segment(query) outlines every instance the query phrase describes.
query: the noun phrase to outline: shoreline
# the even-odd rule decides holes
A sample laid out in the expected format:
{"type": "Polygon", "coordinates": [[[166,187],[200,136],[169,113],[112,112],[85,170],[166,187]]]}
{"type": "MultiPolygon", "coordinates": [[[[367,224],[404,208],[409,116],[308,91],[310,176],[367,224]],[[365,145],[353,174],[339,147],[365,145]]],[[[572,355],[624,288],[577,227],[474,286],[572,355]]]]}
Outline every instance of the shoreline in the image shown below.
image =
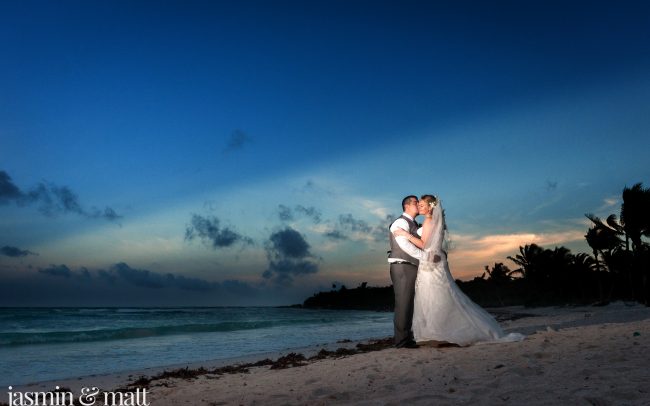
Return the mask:
{"type": "Polygon", "coordinates": [[[619,405],[650,405],[650,391],[647,387],[650,371],[647,367],[650,357],[650,307],[618,303],[604,308],[581,307],[535,308],[531,317],[511,320],[505,330],[535,330],[521,342],[477,344],[465,347],[448,347],[440,348],[425,346],[415,349],[388,348],[384,350],[312,361],[302,366],[276,370],[261,366],[231,373],[198,375],[188,379],[168,378],[157,381],[149,388],[151,403],[161,406],[188,403],[207,406],[218,404],[263,405],[395,404],[440,405],[517,405],[580,404],[596,406],[619,405]]]}
{"type": "MultiPolygon", "coordinates": [[[[106,391],[125,387],[142,377],[153,377],[162,373],[181,369],[196,370],[202,368],[208,370],[237,367],[241,365],[254,363],[266,359],[276,360],[291,354],[300,354],[309,359],[322,350],[334,353],[338,348],[352,349],[361,344],[384,339],[386,337],[351,341],[343,338],[334,343],[329,343],[265,353],[259,353],[229,358],[172,364],[146,368],[128,370],[104,374],[96,374],[14,385],[15,390],[32,391],[53,390],[55,386],[65,387],[77,392],[83,387],[96,386],[106,391]]],[[[518,306],[488,309],[497,318],[506,332],[515,331],[523,333],[529,336],[541,332],[570,328],[615,323],[625,323],[644,320],[650,317],[650,308],[637,304],[626,304],[622,302],[616,302],[602,307],[584,306],[560,306],[533,308],[518,306]]]]}
{"type": "Polygon", "coordinates": [[[251,354],[235,357],[170,364],[152,367],[126,370],[101,374],[95,374],[32,382],[24,384],[11,385],[15,391],[44,391],[53,390],[56,386],[68,388],[75,392],[79,392],[81,388],[94,386],[104,390],[112,390],[127,386],[141,377],[151,377],[169,371],[184,369],[195,370],[200,368],[215,369],[253,363],[266,359],[278,359],[293,353],[299,353],[309,358],[323,350],[330,351],[335,351],[339,348],[353,349],[358,344],[383,339],[381,338],[370,338],[356,341],[342,339],[333,343],[327,343],[304,347],[289,348],[278,351],[251,354]]]}
{"type": "MultiPolygon", "coordinates": [[[[351,349],[357,345],[387,338],[390,332],[386,331],[386,337],[369,337],[361,339],[351,340],[346,337],[339,337],[336,342],[322,343],[300,347],[292,347],[276,351],[262,352],[238,356],[168,364],[150,367],[125,369],[121,371],[83,375],[77,375],[53,379],[41,380],[19,384],[10,383],[15,390],[28,391],[42,391],[53,390],[56,386],[69,388],[76,392],[83,387],[95,386],[104,389],[109,390],[125,386],[142,376],[153,376],[167,371],[185,368],[191,370],[200,368],[213,369],[252,363],[265,359],[277,359],[292,353],[298,353],[303,355],[307,358],[314,356],[321,350],[334,351],[340,348],[351,349]]],[[[522,305],[487,309],[501,321],[515,319],[524,316],[530,316],[522,305]]],[[[364,310],[370,312],[377,312],[374,310],[364,310]]]]}

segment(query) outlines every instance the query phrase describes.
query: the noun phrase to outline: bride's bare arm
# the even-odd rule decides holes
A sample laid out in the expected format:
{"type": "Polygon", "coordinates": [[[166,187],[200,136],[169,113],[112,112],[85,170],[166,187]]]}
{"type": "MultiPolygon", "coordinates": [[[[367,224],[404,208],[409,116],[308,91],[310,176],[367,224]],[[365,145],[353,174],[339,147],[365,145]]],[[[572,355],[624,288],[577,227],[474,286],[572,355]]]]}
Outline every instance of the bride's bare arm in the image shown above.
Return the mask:
{"type": "Polygon", "coordinates": [[[423,246],[427,244],[426,243],[431,234],[431,229],[433,226],[432,218],[432,214],[430,213],[425,216],[425,220],[422,226],[422,238],[423,246]]]}
{"type": "Polygon", "coordinates": [[[401,229],[396,229],[393,233],[396,237],[398,236],[402,236],[407,238],[410,243],[421,249],[425,248],[424,247],[424,242],[419,238],[410,234],[410,233],[405,230],[401,229]]]}
{"type": "MultiPolygon", "coordinates": [[[[410,243],[423,250],[429,237],[430,239],[431,233],[431,229],[433,226],[432,214],[431,213],[425,216],[425,220],[422,226],[422,238],[419,238],[402,229],[398,229],[392,232],[396,236],[402,236],[407,238],[410,243]]],[[[434,254],[433,258],[433,262],[439,262],[441,259],[440,255],[434,254]]]]}

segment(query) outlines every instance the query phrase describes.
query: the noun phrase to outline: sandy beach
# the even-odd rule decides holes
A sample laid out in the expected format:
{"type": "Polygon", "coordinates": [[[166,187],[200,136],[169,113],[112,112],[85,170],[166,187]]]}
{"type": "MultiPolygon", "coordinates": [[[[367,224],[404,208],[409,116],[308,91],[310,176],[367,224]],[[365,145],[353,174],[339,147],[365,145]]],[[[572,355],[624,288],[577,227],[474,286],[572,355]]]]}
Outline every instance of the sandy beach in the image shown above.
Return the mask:
{"type": "MultiPolygon", "coordinates": [[[[306,361],[305,365],[276,370],[267,365],[248,368],[247,372],[201,374],[192,379],[170,378],[152,380],[147,386],[147,400],[152,405],[268,405],[384,404],[549,405],[650,405],[650,367],[650,308],[618,302],[604,307],[552,307],[531,309],[521,308],[494,309],[498,315],[515,315],[515,319],[501,322],[507,331],[519,331],[528,335],[523,342],[479,344],[467,347],[446,347],[422,346],[416,349],[385,349],[346,356],[306,361]]],[[[154,371],[141,371],[112,377],[80,378],[58,384],[70,387],[99,382],[116,385],[127,376],[154,375],[154,371]]],[[[199,365],[187,365],[191,369],[199,365]]]]}
{"type": "Polygon", "coordinates": [[[157,405],[201,404],[207,405],[236,404],[435,404],[590,405],[650,405],[650,370],[647,366],[650,358],[650,309],[638,306],[628,307],[618,303],[602,308],[549,308],[528,310],[531,316],[506,323],[509,330],[527,331],[529,335],[524,342],[476,345],[462,348],[435,348],[423,346],[417,349],[389,349],[335,359],[315,361],[305,366],[279,370],[263,367],[251,369],[250,373],[215,376],[206,375],[191,381],[173,380],[158,383],[151,388],[151,403],[157,405]]]}

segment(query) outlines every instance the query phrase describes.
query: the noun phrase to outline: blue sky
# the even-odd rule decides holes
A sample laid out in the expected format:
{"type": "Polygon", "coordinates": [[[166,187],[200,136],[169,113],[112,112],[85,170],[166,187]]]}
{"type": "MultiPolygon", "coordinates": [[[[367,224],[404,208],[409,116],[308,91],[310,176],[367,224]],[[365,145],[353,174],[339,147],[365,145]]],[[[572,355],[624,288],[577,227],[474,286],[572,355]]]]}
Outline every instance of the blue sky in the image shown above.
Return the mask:
{"type": "Polygon", "coordinates": [[[583,213],[618,213],[622,188],[638,182],[649,183],[650,117],[650,7],[644,2],[455,2],[263,1],[257,2],[23,1],[0,4],[0,246],[0,305],[235,305],[296,303],[333,283],[355,286],[365,281],[381,287],[390,284],[385,258],[387,218],[400,214],[400,200],[407,194],[435,193],[442,198],[454,246],[450,259],[453,275],[464,280],[482,273],[484,265],[503,262],[523,244],[564,245],[576,252],[589,250],[583,237],[588,225],[583,213]]]}

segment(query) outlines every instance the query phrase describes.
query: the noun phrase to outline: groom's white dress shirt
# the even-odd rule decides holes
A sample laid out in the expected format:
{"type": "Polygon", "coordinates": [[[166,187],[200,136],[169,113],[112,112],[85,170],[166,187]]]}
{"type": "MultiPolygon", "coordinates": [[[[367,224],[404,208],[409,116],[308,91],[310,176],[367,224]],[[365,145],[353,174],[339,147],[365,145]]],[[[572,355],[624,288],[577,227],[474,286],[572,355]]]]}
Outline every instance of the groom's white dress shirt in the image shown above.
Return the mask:
{"type": "MultiPolygon", "coordinates": [[[[423,251],[413,244],[408,241],[408,237],[400,236],[396,236],[395,239],[400,248],[409,255],[419,260],[421,260],[423,256],[423,251]]],[[[409,226],[406,220],[402,218],[399,218],[391,224],[390,231],[394,233],[397,228],[400,228],[408,232],[409,230],[409,226]]],[[[398,258],[388,258],[388,263],[399,262],[403,262],[403,260],[398,258]]],[[[413,217],[405,213],[402,214],[402,215],[414,221],[413,217]]]]}

